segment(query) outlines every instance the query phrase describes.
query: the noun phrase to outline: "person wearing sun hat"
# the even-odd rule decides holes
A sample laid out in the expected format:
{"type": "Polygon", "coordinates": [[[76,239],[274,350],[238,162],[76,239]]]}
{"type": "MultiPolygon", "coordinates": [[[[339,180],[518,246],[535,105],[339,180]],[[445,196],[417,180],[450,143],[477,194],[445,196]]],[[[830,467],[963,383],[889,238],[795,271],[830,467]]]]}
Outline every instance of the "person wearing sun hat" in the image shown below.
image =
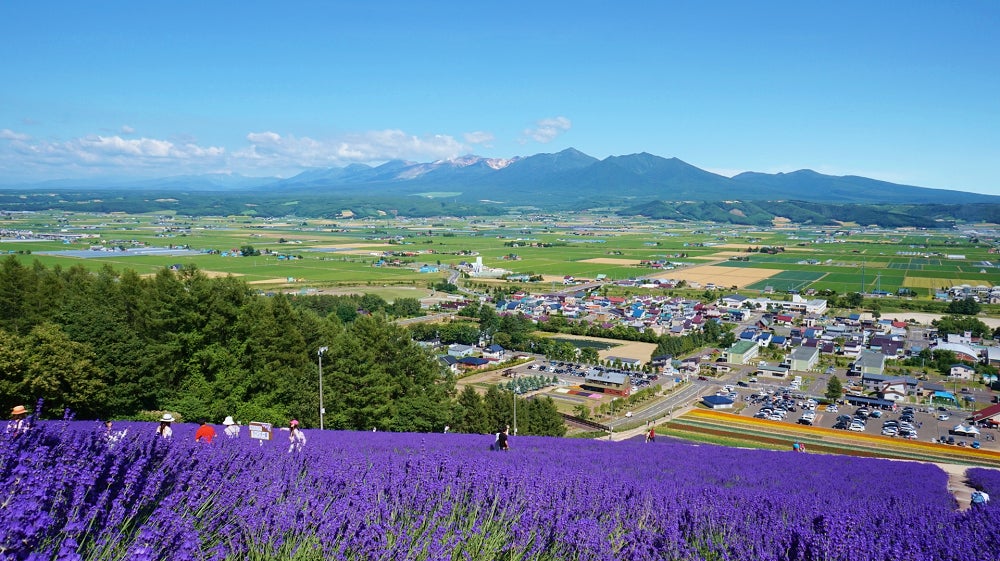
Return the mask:
{"type": "Polygon", "coordinates": [[[235,438],[239,436],[241,427],[235,422],[232,416],[227,416],[222,423],[226,427],[224,430],[225,435],[230,438],[235,438]]]}
{"type": "Polygon", "coordinates": [[[289,437],[290,445],[288,451],[289,453],[302,451],[306,443],[306,436],[299,427],[299,422],[294,419],[290,421],[289,437]]]}
{"type": "Polygon", "coordinates": [[[18,405],[13,408],[11,414],[11,419],[7,426],[7,432],[16,435],[20,434],[28,430],[27,411],[23,405],[18,405]]]}
{"type": "Polygon", "coordinates": [[[172,432],[171,423],[175,421],[175,418],[169,413],[165,413],[159,420],[160,423],[156,431],[157,435],[163,438],[168,439],[172,437],[172,432]]]}

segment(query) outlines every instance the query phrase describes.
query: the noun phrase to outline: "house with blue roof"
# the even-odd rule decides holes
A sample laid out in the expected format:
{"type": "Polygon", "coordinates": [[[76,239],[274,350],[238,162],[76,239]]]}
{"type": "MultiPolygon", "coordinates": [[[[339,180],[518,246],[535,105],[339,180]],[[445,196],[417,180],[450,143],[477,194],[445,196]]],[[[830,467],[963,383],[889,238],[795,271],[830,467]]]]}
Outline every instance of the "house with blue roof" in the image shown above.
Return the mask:
{"type": "Polygon", "coordinates": [[[484,349],[482,354],[484,358],[491,360],[500,361],[504,360],[506,351],[503,347],[497,344],[492,344],[484,349]]]}

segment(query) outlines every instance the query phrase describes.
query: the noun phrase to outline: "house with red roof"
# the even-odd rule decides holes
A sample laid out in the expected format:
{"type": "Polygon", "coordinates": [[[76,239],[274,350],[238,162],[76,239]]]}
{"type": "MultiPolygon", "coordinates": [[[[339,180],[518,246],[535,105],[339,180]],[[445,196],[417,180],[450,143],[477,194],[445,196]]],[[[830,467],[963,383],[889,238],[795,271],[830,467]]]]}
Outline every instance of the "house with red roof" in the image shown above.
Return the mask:
{"type": "Polygon", "coordinates": [[[1000,426],[1000,402],[975,412],[971,417],[972,420],[977,423],[982,425],[995,427],[1000,426]]]}

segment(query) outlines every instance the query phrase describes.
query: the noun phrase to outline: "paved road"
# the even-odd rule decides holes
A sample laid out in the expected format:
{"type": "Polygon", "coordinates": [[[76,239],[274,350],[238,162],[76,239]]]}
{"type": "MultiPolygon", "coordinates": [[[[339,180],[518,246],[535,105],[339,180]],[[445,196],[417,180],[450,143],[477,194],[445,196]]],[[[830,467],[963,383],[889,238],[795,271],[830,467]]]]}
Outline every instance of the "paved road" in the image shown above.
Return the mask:
{"type": "Polygon", "coordinates": [[[613,428],[633,424],[638,421],[657,421],[693,404],[703,395],[710,394],[715,392],[714,384],[710,384],[700,381],[694,381],[670,393],[665,397],[648,406],[644,405],[634,410],[631,418],[621,418],[605,423],[613,428]]]}

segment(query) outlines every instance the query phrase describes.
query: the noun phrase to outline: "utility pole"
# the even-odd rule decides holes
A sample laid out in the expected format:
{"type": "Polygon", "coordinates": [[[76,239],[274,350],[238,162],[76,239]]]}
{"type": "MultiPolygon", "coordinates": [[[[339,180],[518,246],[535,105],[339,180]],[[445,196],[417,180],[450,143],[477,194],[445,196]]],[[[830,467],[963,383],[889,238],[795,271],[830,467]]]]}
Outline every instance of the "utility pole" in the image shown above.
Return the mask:
{"type": "Polygon", "coordinates": [[[323,403],[323,383],[322,360],[323,355],[329,348],[325,346],[318,349],[319,373],[319,405],[320,429],[323,430],[324,426],[324,421],[325,409],[323,403]]]}
{"type": "Polygon", "coordinates": [[[517,423],[516,410],[517,392],[518,386],[516,382],[517,378],[517,371],[513,371],[514,385],[512,389],[513,399],[513,432],[515,436],[517,433],[517,423]]]}

